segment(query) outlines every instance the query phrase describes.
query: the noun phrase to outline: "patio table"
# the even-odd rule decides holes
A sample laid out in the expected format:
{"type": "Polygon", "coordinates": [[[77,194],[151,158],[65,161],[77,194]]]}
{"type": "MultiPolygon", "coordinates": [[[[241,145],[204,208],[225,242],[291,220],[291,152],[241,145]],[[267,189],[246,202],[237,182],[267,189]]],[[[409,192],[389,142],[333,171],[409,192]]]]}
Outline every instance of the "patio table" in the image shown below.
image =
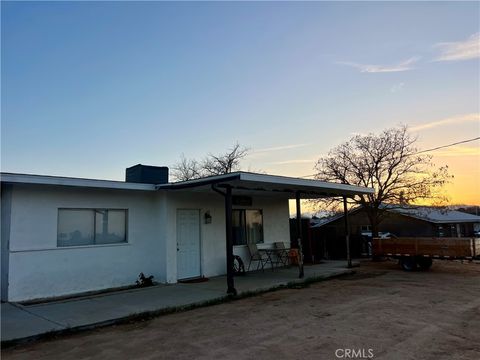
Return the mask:
{"type": "Polygon", "coordinates": [[[274,264],[278,264],[283,262],[279,261],[279,258],[280,260],[279,254],[284,251],[283,249],[269,248],[266,248],[262,249],[257,249],[260,254],[264,253],[267,257],[267,259],[266,263],[270,263],[271,264],[272,272],[274,269],[274,264]],[[276,260],[273,259],[275,258],[276,260]]]}

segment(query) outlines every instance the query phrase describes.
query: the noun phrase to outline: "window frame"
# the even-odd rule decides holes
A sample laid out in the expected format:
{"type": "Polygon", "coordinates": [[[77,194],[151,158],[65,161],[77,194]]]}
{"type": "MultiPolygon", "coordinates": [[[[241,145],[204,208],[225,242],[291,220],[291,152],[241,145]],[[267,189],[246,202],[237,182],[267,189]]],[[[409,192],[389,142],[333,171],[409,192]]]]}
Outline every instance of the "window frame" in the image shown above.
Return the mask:
{"type": "Polygon", "coordinates": [[[360,225],[360,232],[370,232],[372,231],[371,226],[372,225],[360,225]]]}
{"type": "MultiPolygon", "coordinates": [[[[258,208],[254,209],[239,208],[236,208],[232,209],[232,213],[235,211],[239,211],[243,216],[243,223],[244,229],[243,233],[244,233],[246,238],[245,240],[245,244],[236,244],[234,243],[233,246],[240,246],[247,247],[249,243],[247,225],[247,217],[246,215],[247,211],[258,211],[261,215],[262,222],[261,227],[262,240],[261,242],[257,242],[254,244],[264,244],[265,242],[264,229],[264,218],[263,209],[258,208]]],[[[232,241],[235,242],[235,239],[232,241]]]]}
{"type": "Polygon", "coordinates": [[[129,237],[129,208],[116,208],[108,207],[110,208],[96,207],[95,208],[89,207],[85,208],[77,207],[58,207],[57,210],[57,231],[56,248],[61,249],[75,248],[94,247],[117,246],[130,244],[129,237]],[[65,245],[63,246],[59,245],[59,236],[60,214],[60,210],[87,210],[92,212],[93,218],[93,243],[84,245],[65,245]],[[124,211],[125,215],[125,240],[120,242],[106,243],[96,243],[96,227],[97,223],[96,216],[97,211],[110,211],[108,210],[117,211],[124,211]]]}

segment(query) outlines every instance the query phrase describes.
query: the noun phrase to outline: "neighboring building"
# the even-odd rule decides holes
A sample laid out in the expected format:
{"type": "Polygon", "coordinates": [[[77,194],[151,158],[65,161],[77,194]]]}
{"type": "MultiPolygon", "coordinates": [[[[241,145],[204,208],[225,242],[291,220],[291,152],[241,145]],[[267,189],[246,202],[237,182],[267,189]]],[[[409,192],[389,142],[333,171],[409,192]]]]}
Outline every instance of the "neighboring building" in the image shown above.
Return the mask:
{"type": "Polygon", "coordinates": [[[140,272],[153,276],[156,281],[163,283],[175,283],[180,279],[226,274],[227,230],[233,237],[233,252],[240,255],[248,265],[247,243],[255,243],[267,247],[276,241],[289,245],[289,199],[362,194],[374,191],[366,188],[286,177],[240,172],[175,183],[168,183],[168,168],[138,165],[128,169],[125,182],[5,173],[1,174],[1,246],[2,282],[1,293],[3,301],[19,301],[60,296],[130,285],[134,284],[140,272]],[[232,227],[226,226],[226,219],[231,219],[232,227]]]}
{"type": "MultiPolygon", "coordinates": [[[[399,237],[473,237],[480,227],[480,216],[474,215],[458,211],[428,207],[392,208],[385,208],[387,213],[384,219],[380,224],[378,231],[385,233],[389,232],[399,237]]],[[[327,257],[333,258],[344,257],[345,251],[345,232],[343,213],[329,218],[311,220],[310,230],[316,258],[327,257]]],[[[368,217],[362,208],[358,208],[349,212],[349,228],[351,240],[352,256],[359,256],[368,253],[368,235],[372,233],[368,217]]]]}

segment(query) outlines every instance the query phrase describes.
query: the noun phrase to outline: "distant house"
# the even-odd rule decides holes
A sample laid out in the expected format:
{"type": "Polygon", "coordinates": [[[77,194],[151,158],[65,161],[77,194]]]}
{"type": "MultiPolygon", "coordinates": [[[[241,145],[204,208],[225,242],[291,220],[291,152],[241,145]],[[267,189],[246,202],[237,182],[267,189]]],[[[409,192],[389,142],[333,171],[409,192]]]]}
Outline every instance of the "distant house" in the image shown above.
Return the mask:
{"type": "MultiPolygon", "coordinates": [[[[379,225],[379,232],[389,232],[399,237],[473,237],[475,232],[480,230],[480,216],[452,210],[429,207],[413,207],[409,208],[386,208],[387,214],[385,218],[379,225]]],[[[343,213],[329,218],[314,219],[310,220],[310,238],[312,251],[316,258],[326,257],[331,258],[343,257],[345,253],[345,234],[343,213]]],[[[360,207],[349,212],[349,228],[351,239],[352,256],[360,256],[368,252],[366,239],[371,233],[371,227],[365,211],[360,207]]]]}

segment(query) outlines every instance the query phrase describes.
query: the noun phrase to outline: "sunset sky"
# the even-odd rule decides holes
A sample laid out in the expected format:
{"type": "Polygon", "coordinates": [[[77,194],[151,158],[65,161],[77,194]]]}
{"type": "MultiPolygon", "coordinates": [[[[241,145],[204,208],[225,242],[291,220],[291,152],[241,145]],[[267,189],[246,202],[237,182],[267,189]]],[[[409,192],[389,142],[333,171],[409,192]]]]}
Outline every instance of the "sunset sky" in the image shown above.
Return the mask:
{"type": "MultiPolygon", "coordinates": [[[[1,171],[12,172],[123,180],[125,168],[136,163],[173,166],[183,152],[186,157],[200,158],[209,153],[220,153],[237,141],[252,150],[242,165],[246,170],[298,177],[311,175],[316,160],[336,145],[359,133],[378,132],[387,127],[408,124],[412,133],[418,136],[418,148],[428,149],[480,136],[479,100],[480,96],[480,41],[479,2],[301,2],[210,2],[206,3],[118,2],[2,2],[1,135],[1,171]]],[[[479,140],[432,152],[436,165],[448,165],[455,179],[446,189],[453,203],[480,204],[480,144],[479,140]]]]}

